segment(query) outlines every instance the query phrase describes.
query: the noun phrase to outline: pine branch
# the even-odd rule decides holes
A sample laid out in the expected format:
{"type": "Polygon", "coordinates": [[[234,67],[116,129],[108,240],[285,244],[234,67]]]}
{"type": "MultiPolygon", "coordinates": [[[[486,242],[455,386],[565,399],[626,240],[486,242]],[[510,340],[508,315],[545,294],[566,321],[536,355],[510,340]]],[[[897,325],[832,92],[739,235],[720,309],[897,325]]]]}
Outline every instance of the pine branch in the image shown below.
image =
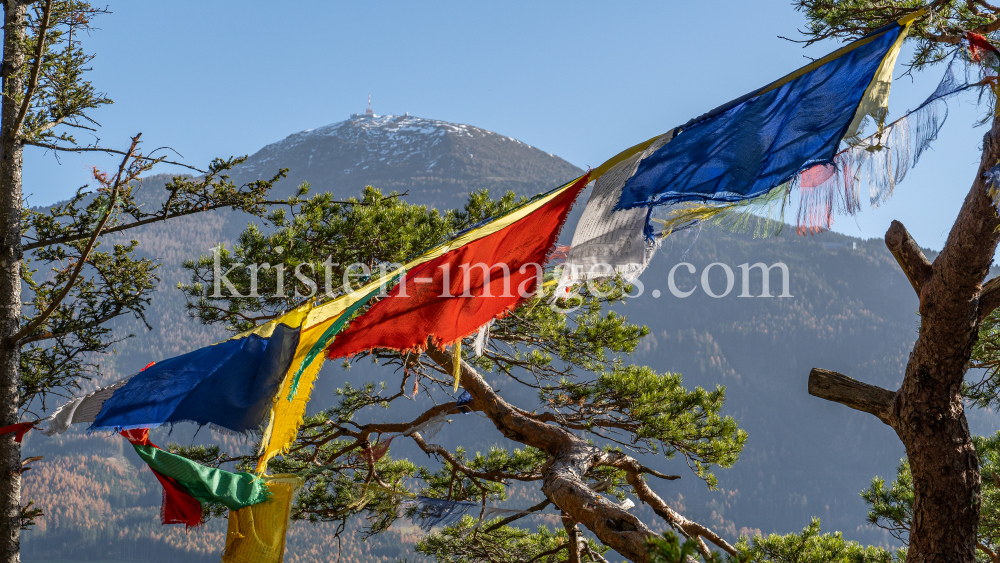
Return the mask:
{"type": "MultiPolygon", "coordinates": [[[[175,213],[155,216],[102,230],[99,234],[96,230],[89,233],[85,233],[32,242],[22,247],[25,252],[39,248],[59,244],[65,244],[87,239],[100,235],[106,235],[129,230],[146,225],[154,223],[207,211],[229,207],[233,204],[226,203],[190,209],[175,213]]],[[[288,204],[283,201],[263,201],[259,204],[268,205],[277,205],[288,204]]]]}
{"type": "MultiPolygon", "coordinates": [[[[24,145],[35,146],[55,151],[70,152],[100,152],[123,155],[127,154],[126,152],[104,147],[85,147],[61,146],[37,141],[25,140],[24,145]]],[[[178,162],[161,159],[147,159],[154,160],[159,163],[171,164],[184,167],[198,172],[203,174],[207,172],[191,165],[178,162]]]]}
{"type": "MultiPolygon", "coordinates": [[[[101,234],[106,235],[125,231],[158,222],[164,222],[171,219],[224,208],[233,207],[233,202],[189,208],[183,211],[171,213],[167,212],[110,228],[104,229],[101,234]]],[[[69,243],[87,239],[92,236],[94,232],[89,232],[42,240],[37,240],[23,245],[21,249],[25,252],[52,245],[69,243]]],[[[283,205],[294,206],[293,201],[285,200],[261,200],[253,203],[260,205],[269,205],[274,206],[283,205]]],[[[364,206],[370,205],[366,202],[344,201],[331,201],[332,204],[364,206]]],[[[253,319],[257,321],[274,319],[276,315],[253,319]]],[[[127,154],[119,151],[112,151],[121,154],[127,154]]],[[[386,196],[387,199],[399,196],[386,196]]]]}
{"type": "Polygon", "coordinates": [[[91,252],[95,246],[102,230],[114,212],[114,206],[120,190],[122,176],[138,144],[141,132],[132,139],[131,147],[120,164],[113,186],[109,201],[109,208],[94,231],[87,245],[81,254],[74,270],[60,292],[53,300],[45,311],[36,317],[18,332],[10,337],[10,342],[17,342],[26,335],[30,334],[45,322],[69,293],[74,286],[91,252]]]}
{"type": "Polygon", "coordinates": [[[43,11],[43,16],[40,26],[36,48],[35,57],[31,71],[31,75],[28,86],[17,115],[13,124],[10,130],[13,137],[16,138],[24,121],[31,103],[31,101],[38,86],[38,81],[43,60],[46,36],[48,30],[53,0],[47,0],[46,5],[43,11]]]}

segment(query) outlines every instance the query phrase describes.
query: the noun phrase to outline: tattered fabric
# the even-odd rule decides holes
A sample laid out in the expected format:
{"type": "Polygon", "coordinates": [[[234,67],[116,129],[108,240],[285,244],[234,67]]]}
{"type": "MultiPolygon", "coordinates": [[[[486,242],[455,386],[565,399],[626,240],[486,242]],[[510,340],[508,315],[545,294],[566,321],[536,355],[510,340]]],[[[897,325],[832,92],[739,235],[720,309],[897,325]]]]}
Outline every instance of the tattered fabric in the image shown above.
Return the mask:
{"type": "Polygon", "coordinates": [[[407,272],[405,282],[401,282],[383,299],[374,305],[336,338],[328,350],[329,358],[347,357],[375,348],[402,350],[424,349],[430,336],[436,346],[445,346],[477,331],[479,327],[521,303],[538,289],[544,265],[554,245],[560,229],[579,192],[586,186],[590,176],[585,175],[534,202],[458,237],[449,243],[447,252],[407,272]],[[489,277],[484,274],[486,267],[490,269],[489,277]]]}
{"type": "Polygon", "coordinates": [[[615,210],[626,181],[634,175],[641,160],[650,156],[669,141],[673,135],[672,131],[656,139],[653,144],[612,167],[597,179],[583,213],[577,225],[562,268],[559,290],[581,281],[619,275],[631,282],[644,271],[656,249],[656,243],[649,241],[645,233],[648,211],[644,208],[615,210]]]}
{"type": "Polygon", "coordinates": [[[281,382],[279,390],[273,398],[270,417],[262,438],[256,471],[259,475],[265,472],[269,460],[282,453],[294,442],[304,417],[313,386],[325,359],[324,350],[360,307],[368,303],[381,289],[377,282],[374,287],[366,286],[362,289],[310,310],[301,330],[294,356],[281,382]]]}
{"type": "Polygon", "coordinates": [[[180,422],[193,422],[201,425],[208,424],[242,434],[257,429],[264,420],[272,404],[272,399],[288,369],[297,346],[300,325],[308,309],[299,309],[249,332],[177,357],[164,360],[131,377],[106,400],[89,430],[145,428],[180,422]]]}
{"type": "Polygon", "coordinates": [[[148,440],[148,430],[134,430],[121,433],[124,437],[130,441],[136,452],[149,466],[156,473],[171,479],[200,503],[219,503],[232,510],[236,510],[266,501],[271,497],[265,484],[256,476],[243,472],[234,473],[201,465],[185,458],[160,449],[148,440]]]}
{"type": "Polygon", "coordinates": [[[17,443],[21,443],[25,434],[33,428],[37,423],[37,421],[27,421],[3,427],[0,427],[0,435],[15,433],[14,441],[17,443]]]}
{"type": "MultiPolygon", "coordinates": [[[[114,393],[118,389],[126,384],[133,376],[129,376],[110,385],[106,386],[84,396],[71,401],[61,406],[49,417],[47,426],[39,431],[47,437],[57,433],[64,433],[73,424],[94,422],[102,409],[104,404],[114,393]]],[[[156,364],[151,361],[141,372],[156,364]]]]}
{"type": "Polygon", "coordinates": [[[454,524],[470,511],[474,509],[482,509],[482,505],[466,502],[445,500],[418,496],[414,500],[404,501],[405,512],[412,522],[426,532],[435,527],[444,527],[454,524]]]}
{"type": "MultiPolygon", "coordinates": [[[[160,515],[162,525],[177,524],[184,524],[188,529],[199,526],[203,523],[203,512],[201,503],[179,485],[175,480],[160,473],[150,468],[162,488],[162,497],[160,515]]],[[[131,444],[158,447],[149,440],[149,429],[133,429],[121,433],[131,444]]]]}
{"type": "Polygon", "coordinates": [[[222,556],[223,563],[281,563],[283,556],[291,505],[296,492],[302,485],[304,481],[302,477],[290,475],[264,476],[272,497],[270,501],[230,512],[229,516],[225,547],[222,556]]]}
{"type": "Polygon", "coordinates": [[[455,501],[418,496],[402,503],[405,515],[416,525],[427,533],[436,527],[445,527],[455,524],[465,515],[474,511],[479,513],[479,521],[474,528],[479,528],[482,524],[500,516],[522,515],[537,514],[530,511],[497,507],[462,501],[455,501]]]}
{"type": "Polygon", "coordinates": [[[684,201],[742,201],[761,195],[786,182],[803,169],[814,164],[831,163],[842,139],[858,128],[858,114],[871,113],[878,119],[884,118],[884,106],[892,65],[913,16],[880,29],[774,83],[723,106],[681,127],[675,138],[640,163],[637,171],[625,184],[617,209],[624,209],[684,201]]]}
{"type": "Polygon", "coordinates": [[[160,515],[162,525],[176,524],[183,524],[188,528],[199,527],[203,522],[203,513],[201,503],[181,488],[177,482],[157,472],[153,471],[163,490],[160,515]]]}
{"type": "Polygon", "coordinates": [[[448,418],[449,414],[443,413],[437,415],[418,425],[406,431],[401,435],[409,436],[415,433],[419,432],[424,440],[431,440],[442,430],[445,424],[449,422],[448,418]]]}
{"type": "Polygon", "coordinates": [[[663,223],[664,235],[671,231],[706,222],[734,231],[753,231],[755,236],[768,236],[781,230],[788,193],[798,190],[797,230],[799,234],[812,234],[831,228],[835,214],[856,215],[866,198],[874,208],[888,199],[936,138],[948,116],[946,99],[969,89],[980,88],[997,60],[996,52],[970,44],[969,60],[984,67],[975,77],[962,50],[957,50],[948,64],[937,87],[922,103],[894,121],[879,128],[871,135],[862,139],[852,139],[849,145],[835,155],[831,164],[817,164],[804,170],[787,183],[761,196],[741,202],[729,203],[724,202],[686,203],[654,208],[652,221],[663,223]],[[867,198],[860,192],[867,183],[867,198]]]}
{"type": "MultiPolygon", "coordinates": [[[[859,210],[862,197],[860,187],[864,182],[868,185],[868,200],[874,208],[891,197],[896,186],[917,163],[937,137],[948,115],[946,99],[966,90],[979,87],[979,81],[969,77],[969,67],[956,73],[956,67],[965,64],[961,56],[961,51],[957,51],[948,64],[936,88],[922,103],[868,137],[860,140],[836,154],[832,164],[816,165],[803,171],[798,178],[800,201],[797,224],[799,234],[814,233],[831,228],[835,211],[854,215],[859,210]]],[[[990,60],[996,60],[995,48],[991,51],[970,43],[971,59],[987,63],[987,53],[990,60]]]]}

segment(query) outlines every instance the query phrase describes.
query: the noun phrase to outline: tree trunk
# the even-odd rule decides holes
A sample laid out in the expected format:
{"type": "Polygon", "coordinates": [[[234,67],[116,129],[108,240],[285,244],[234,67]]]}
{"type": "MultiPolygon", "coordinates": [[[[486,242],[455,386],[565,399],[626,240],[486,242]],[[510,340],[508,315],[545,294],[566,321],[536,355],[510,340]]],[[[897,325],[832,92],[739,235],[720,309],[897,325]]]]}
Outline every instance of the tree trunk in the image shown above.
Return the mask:
{"type": "Polygon", "coordinates": [[[892,393],[825,370],[814,370],[810,375],[809,393],[875,415],[895,430],[905,447],[914,479],[914,510],[907,561],[912,563],[975,562],[981,503],[981,485],[978,463],[964,411],[961,389],[981,320],[1000,303],[997,283],[982,286],[1000,239],[998,216],[983,175],[1000,161],[1000,115],[984,138],[980,168],[941,253],[931,266],[901,223],[894,221],[884,239],[919,295],[920,328],[899,391],[892,393]]]}
{"type": "Polygon", "coordinates": [[[921,563],[962,561],[972,563],[975,559],[981,500],[979,467],[963,407],[961,387],[978,333],[981,283],[988,273],[999,240],[997,214],[989,197],[983,174],[1000,160],[1000,121],[995,119],[991,131],[984,139],[981,166],[943,250],[934,263],[932,270],[919,285],[921,327],[893,406],[895,429],[905,446],[913,476],[915,499],[908,561],[921,563]]]}
{"type": "MultiPolygon", "coordinates": [[[[21,317],[21,269],[22,154],[23,146],[14,127],[19,108],[19,99],[11,99],[11,95],[18,97],[24,88],[22,68],[26,61],[20,44],[25,32],[27,5],[17,0],[7,0],[4,4],[4,38],[2,72],[5,93],[0,110],[0,426],[18,423],[20,347],[9,338],[18,331],[21,317]]],[[[0,562],[19,563],[20,533],[20,492],[21,486],[20,463],[20,444],[14,443],[13,434],[0,436],[0,510],[5,517],[0,518],[0,562]]]]}

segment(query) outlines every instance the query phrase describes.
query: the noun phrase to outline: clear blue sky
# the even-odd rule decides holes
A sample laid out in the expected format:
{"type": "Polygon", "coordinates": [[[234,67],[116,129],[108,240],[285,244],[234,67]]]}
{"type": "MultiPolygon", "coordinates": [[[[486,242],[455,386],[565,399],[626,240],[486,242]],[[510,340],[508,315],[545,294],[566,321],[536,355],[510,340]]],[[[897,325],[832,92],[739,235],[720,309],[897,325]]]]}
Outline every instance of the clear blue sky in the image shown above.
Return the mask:
{"type": "MultiPolygon", "coordinates": [[[[475,125],[520,139],[582,167],[594,166],[626,147],[664,131],[770,81],[837,47],[831,43],[806,50],[777,36],[794,36],[806,20],[785,1],[725,2],[333,2],[329,1],[273,2],[109,2],[113,14],[101,17],[85,47],[97,53],[91,78],[98,89],[108,93],[117,103],[96,113],[102,144],[125,147],[131,134],[141,131],[147,147],[172,146],[194,165],[203,166],[213,157],[248,154],[291,133],[339,121],[364,110],[369,91],[376,114],[402,113],[475,125]]],[[[921,245],[940,249],[976,171],[983,130],[972,127],[980,112],[971,96],[951,103],[950,119],[933,150],[898,188],[894,198],[878,210],[865,209],[859,218],[840,217],[834,229],[854,236],[881,237],[892,218],[903,221],[921,245]]],[[[34,206],[65,199],[88,180],[88,165],[111,168],[116,160],[95,154],[55,158],[36,149],[28,149],[24,188],[34,206]]],[[[931,93],[943,69],[935,68],[915,78],[896,81],[890,101],[891,114],[896,117],[931,93]]]]}

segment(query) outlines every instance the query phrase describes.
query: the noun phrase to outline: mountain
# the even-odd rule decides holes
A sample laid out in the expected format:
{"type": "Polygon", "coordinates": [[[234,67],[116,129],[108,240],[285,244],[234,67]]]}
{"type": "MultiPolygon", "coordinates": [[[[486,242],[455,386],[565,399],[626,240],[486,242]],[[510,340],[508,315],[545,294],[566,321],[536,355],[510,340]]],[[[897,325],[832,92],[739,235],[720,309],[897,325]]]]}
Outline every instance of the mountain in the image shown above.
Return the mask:
{"type": "MultiPolygon", "coordinates": [[[[563,160],[517,140],[472,126],[407,116],[362,117],[295,134],[260,150],[230,175],[240,183],[271,176],[282,166],[292,170],[276,189],[278,195],[291,194],[302,181],[311,181],[313,193],[329,191],[341,198],[357,195],[365,185],[408,193],[407,201],[445,208],[461,205],[469,192],[488,187],[496,196],[508,189],[525,196],[547,191],[583,172],[563,160]]],[[[22,535],[22,560],[29,562],[76,561],[217,562],[225,538],[225,521],[213,521],[193,533],[159,525],[160,486],[141,460],[116,435],[86,434],[85,429],[75,428],[56,438],[27,435],[23,450],[25,456],[45,455],[26,475],[23,492],[46,512],[36,527],[22,535]]],[[[187,316],[177,283],[187,281],[181,263],[204,253],[220,242],[231,243],[247,224],[246,215],[219,210],[150,225],[123,235],[108,236],[105,245],[137,239],[140,254],[161,262],[160,281],[146,315],[149,329],[135,319],[123,318],[114,323],[115,332],[138,335],[116,346],[114,353],[94,359],[101,366],[93,381],[83,383],[83,393],[125,377],[151,362],[161,360],[216,342],[226,336],[220,328],[202,325],[187,316]]],[[[285,562],[296,563],[341,559],[347,563],[389,563],[406,557],[416,561],[409,549],[416,537],[410,529],[362,542],[345,541],[342,553],[328,538],[332,527],[297,524],[290,530],[285,562]]],[[[157,443],[215,443],[232,452],[251,453],[252,445],[243,438],[206,431],[197,434],[189,424],[169,429],[153,429],[151,438],[157,443]]],[[[333,402],[333,390],[344,381],[344,374],[332,363],[324,372],[310,408],[315,411],[333,402]]],[[[163,174],[144,177],[136,193],[139,202],[152,206],[163,200],[163,188],[172,176],[163,174]]],[[[372,373],[355,369],[349,377],[363,379],[372,373]]]]}
{"type": "MultiPolygon", "coordinates": [[[[666,473],[683,474],[682,480],[650,484],[690,517],[714,525],[732,540],[740,532],[786,533],[801,530],[813,515],[822,518],[825,531],[842,530],[847,538],[890,545],[892,538],[865,525],[865,505],[857,494],[876,475],[891,478],[904,450],[890,429],[872,417],[807,395],[806,382],[810,367],[825,367],[889,389],[898,385],[916,332],[917,300],[900,269],[880,240],[864,240],[831,233],[802,237],[789,227],[780,236],[764,239],[707,228],[676,233],[666,240],[642,279],[643,293],[617,310],[651,331],[630,361],[682,374],[686,386],[727,386],[725,413],[734,416],[750,436],[742,456],[733,469],[718,471],[720,491],[708,491],[680,459],[646,458],[644,462],[666,473]],[[791,298],[740,298],[740,263],[787,264],[791,298]],[[699,285],[700,274],[715,261],[729,265],[737,277],[734,292],[716,300],[700,289],[687,298],[673,297],[666,282],[672,267],[681,261],[695,265],[698,274],[677,273],[677,283],[685,289],[699,285]]],[[[529,195],[550,189],[580,173],[565,161],[512,139],[477,128],[406,116],[358,118],[293,135],[258,152],[233,176],[241,182],[269,175],[280,166],[292,169],[282,189],[288,192],[300,181],[312,181],[314,192],[328,190],[342,198],[358,193],[364,185],[410,192],[407,201],[457,207],[470,190],[486,187],[529,195]]],[[[23,456],[45,455],[25,477],[24,495],[46,511],[37,528],[23,534],[23,560],[29,563],[64,561],[216,562],[224,540],[224,520],[190,533],[158,524],[159,484],[118,436],[90,435],[78,427],[57,438],[27,435],[23,456]]],[[[102,368],[85,390],[122,378],[148,364],[218,341],[224,332],[189,319],[176,284],[186,280],[180,264],[233,237],[246,221],[235,214],[218,211],[156,224],[131,233],[144,255],[162,261],[161,281],[147,315],[152,330],[125,318],[115,328],[139,335],[117,346],[117,353],[96,359],[102,368]]],[[[341,554],[329,537],[331,527],[298,523],[290,531],[286,562],[305,563],[343,557],[344,561],[388,563],[405,558],[416,561],[410,547],[418,536],[408,527],[365,541],[345,537],[341,554]]],[[[359,361],[348,371],[332,361],[325,366],[309,407],[314,412],[332,404],[335,390],[345,382],[396,382],[396,373],[359,361]]],[[[438,434],[442,446],[465,445],[471,452],[507,444],[484,419],[471,415],[438,434]]],[[[213,442],[234,453],[248,452],[253,445],[242,438],[180,426],[153,431],[154,443],[213,442]]],[[[488,376],[510,401],[530,411],[538,397],[498,374],[488,376]]],[[[997,431],[997,417],[984,411],[970,411],[970,426],[980,434],[997,431]]],[[[151,176],[143,180],[144,197],[153,202],[169,176],[151,176]]],[[[432,405],[432,398],[422,394],[414,403],[388,411],[394,417],[432,405]]],[[[393,443],[393,456],[426,459],[410,445],[393,443]]],[[[518,490],[514,505],[534,504],[536,491],[518,490]]],[[[715,267],[709,276],[714,288],[726,287],[722,269],[715,267]]],[[[647,521],[655,520],[642,504],[634,510],[647,521]]],[[[386,417],[386,410],[374,409],[361,417],[386,417]]],[[[772,274],[771,288],[780,287],[780,275],[772,274]]],[[[578,216],[587,198],[584,194],[573,213],[578,216]]],[[[562,239],[572,237],[572,217],[562,239]]]]}
{"type": "Polygon", "coordinates": [[[314,192],[329,192],[339,197],[355,196],[367,185],[377,186],[384,191],[409,191],[408,201],[444,208],[458,207],[469,192],[485,188],[496,194],[512,191],[523,196],[531,196],[550,189],[581,174],[581,170],[562,159],[510,137],[472,126],[410,116],[377,116],[357,115],[348,120],[294,134],[255,153],[232,175],[236,180],[245,181],[271,177],[278,168],[290,168],[289,179],[282,181],[280,193],[286,193],[303,182],[310,182],[314,192]]]}

